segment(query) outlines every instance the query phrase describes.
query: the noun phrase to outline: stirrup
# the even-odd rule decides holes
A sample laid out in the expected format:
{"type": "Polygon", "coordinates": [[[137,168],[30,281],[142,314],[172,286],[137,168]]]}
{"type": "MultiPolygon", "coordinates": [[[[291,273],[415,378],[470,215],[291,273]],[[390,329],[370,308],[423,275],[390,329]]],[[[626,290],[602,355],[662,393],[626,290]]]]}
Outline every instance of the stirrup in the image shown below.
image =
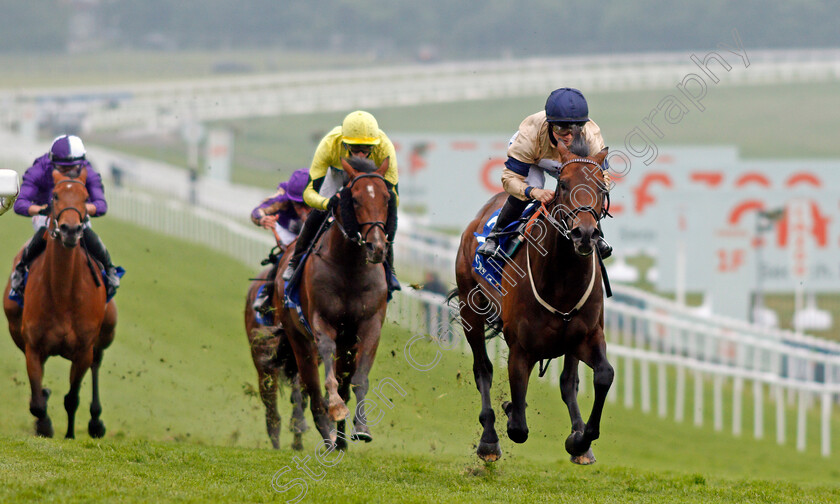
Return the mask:
{"type": "Polygon", "coordinates": [[[290,281],[294,275],[295,272],[297,268],[296,269],[296,265],[293,264],[293,261],[290,261],[283,273],[281,277],[284,281],[290,281]]]}
{"type": "Polygon", "coordinates": [[[269,295],[264,295],[256,298],[252,306],[255,311],[262,314],[262,315],[266,315],[270,312],[272,307],[268,303],[269,299],[269,295]]]}
{"type": "Polygon", "coordinates": [[[493,257],[497,255],[497,252],[499,248],[499,244],[496,238],[488,236],[482,244],[477,250],[478,254],[489,257],[493,257]]]}

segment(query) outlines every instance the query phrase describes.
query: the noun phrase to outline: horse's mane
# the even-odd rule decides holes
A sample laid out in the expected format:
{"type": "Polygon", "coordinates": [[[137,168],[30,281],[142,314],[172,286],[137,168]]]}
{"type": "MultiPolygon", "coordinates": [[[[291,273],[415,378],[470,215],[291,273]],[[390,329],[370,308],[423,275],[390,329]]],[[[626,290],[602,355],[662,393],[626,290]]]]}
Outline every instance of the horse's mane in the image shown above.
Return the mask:
{"type": "Polygon", "coordinates": [[[364,173],[371,173],[375,172],[378,168],[372,159],[359,157],[351,156],[346,158],[349,165],[355,170],[364,173]]]}
{"type": "Polygon", "coordinates": [[[584,138],[582,134],[582,127],[575,125],[573,128],[573,139],[569,147],[569,151],[578,156],[586,157],[590,155],[589,147],[584,138]]]}

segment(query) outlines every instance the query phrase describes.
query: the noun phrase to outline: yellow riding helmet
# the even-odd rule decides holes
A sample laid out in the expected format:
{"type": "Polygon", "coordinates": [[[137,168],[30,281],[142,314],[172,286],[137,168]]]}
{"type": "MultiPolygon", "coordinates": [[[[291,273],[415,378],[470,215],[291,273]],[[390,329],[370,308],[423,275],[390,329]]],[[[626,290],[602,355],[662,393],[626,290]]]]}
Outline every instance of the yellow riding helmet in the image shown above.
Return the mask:
{"type": "Polygon", "coordinates": [[[344,119],[342,125],[342,140],[345,144],[352,145],[377,145],[380,143],[378,123],[372,114],[359,110],[350,113],[344,119]]]}

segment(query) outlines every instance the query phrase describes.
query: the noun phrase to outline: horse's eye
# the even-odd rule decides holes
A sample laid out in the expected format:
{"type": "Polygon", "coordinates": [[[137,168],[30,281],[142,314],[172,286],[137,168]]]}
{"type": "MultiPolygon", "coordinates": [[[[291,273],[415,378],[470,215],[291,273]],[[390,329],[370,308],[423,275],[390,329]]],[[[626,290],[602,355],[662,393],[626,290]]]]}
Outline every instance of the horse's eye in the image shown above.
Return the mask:
{"type": "Polygon", "coordinates": [[[558,182],[558,184],[559,188],[563,191],[568,191],[568,185],[566,181],[562,180],[558,182]]]}
{"type": "Polygon", "coordinates": [[[58,202],[59,198],[58,194],[54,194],[53,196],[53,200],[58,202]]]}

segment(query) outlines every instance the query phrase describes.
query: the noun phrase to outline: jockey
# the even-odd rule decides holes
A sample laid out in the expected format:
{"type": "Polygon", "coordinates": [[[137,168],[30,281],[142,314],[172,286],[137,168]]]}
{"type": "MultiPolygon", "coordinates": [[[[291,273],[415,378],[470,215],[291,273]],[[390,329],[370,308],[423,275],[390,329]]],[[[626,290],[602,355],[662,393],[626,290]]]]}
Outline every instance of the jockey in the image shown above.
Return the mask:
{"type": "MultiPolygon", "coordinates": [[[[87,171],[86,186],[89,196],[86,206],[88,216],[101,217],[106,213],[107,207],[100,175],[86,159],[86,150],[80,138],[72,135],[61,135],[54,140],[48,153],[36,159],[33,164],[24,174],[20,193],[14,205],[14,211],[19,215],[31,217],[36,232],[22,253],[21,259],[12,272],[10,286],[10,296],[17,295],[23,296],[24,280],[27,271],[32,262],[46,247],[45,235],[52,192],[54,187],[53,170],[69,176],[77,176],[83,168],[87,171]]],[[[120,277],[106,248],[96,233],[92,230],[89,218],[85,218],[83,236],[85,246],[89,253],[106,268],[107,298],[112,298],[120,284],[120,277]]]]}
{"type": "MultiPolygon", "coordinates": [[[[510,195],[501,210],[493,228],[476,253],[497,258],[504,253],[499,249],[498,238],[507,225],[520,217],[528,203],[532,200],[544,203],[550,202],[554,195],[553,191],[543,189],[545,181],[545,171],[555,172],[561,163],[558,141],[562,142],[572,152],[580,156],[594,155],[606,147],[598,125],[588,117],[588,104],[582,93],[575,88],[561,88],[552,92],[546,101],[545,110],[526,117],[510,141],[508,149],[508,157],[501,177],[505,191],[510,195]]],[[[608,258],[613,249],[600,235],[597,245],[601,258],[608,258]]],[[[602,167],[606,172],[607,166],[606,161],[602,167]]],[[[609,179],[605,177],[607,185],[609,179]]]]}
{"type": "MultiPolygon", "coordinates": [[[[286,247],[296,238],[301,229],[303,220],[307,212],[306,206],[303,200],[303,193],[308,181],[308,169],[301,169],[294,172],[288,181],[279,183],[275,194],[264,200],[251,212],[251,219],[254,224],[275,231],[280,245],[286,247]]],[[[277,273],[278,262],[274,261],[267,278],[272,280],[267,282],[252,305],[254,309],[264,314],[271,308],[271,298],[274,284],[273,280],[277,273]]]]}
{"type": "MultiPolygon", "coordinates": [[[[321,140],[316,150],[309,172],[309,181],[304,192],[304,201],[314,209],[304,224],[295,247],[294,254],[282,278],[287,281],[291,279],[300,262],[303,255],[309,248],[316,233],[333,208],[337,206],[340,191],[348,181],[348,175],[341,169],[341,159],[350,156],[370,158],[378,167],[386,158],[390,158],[389,167],[384,177],[389,190],[398,203],[398,172],[395,149],[389,138],[379,128],[375,117],[366,111],[353,111],[345,117],[341,125],[334,128],[321,140]]],[[[400,290],[393,263],[393,246],[389,244],[386,261],[386,271],[389,291],[400,290]]],[[[385,229],[387,236],[392,244],[396,230],[396,219],[393,219],[393,229],[385,229]]]]}

